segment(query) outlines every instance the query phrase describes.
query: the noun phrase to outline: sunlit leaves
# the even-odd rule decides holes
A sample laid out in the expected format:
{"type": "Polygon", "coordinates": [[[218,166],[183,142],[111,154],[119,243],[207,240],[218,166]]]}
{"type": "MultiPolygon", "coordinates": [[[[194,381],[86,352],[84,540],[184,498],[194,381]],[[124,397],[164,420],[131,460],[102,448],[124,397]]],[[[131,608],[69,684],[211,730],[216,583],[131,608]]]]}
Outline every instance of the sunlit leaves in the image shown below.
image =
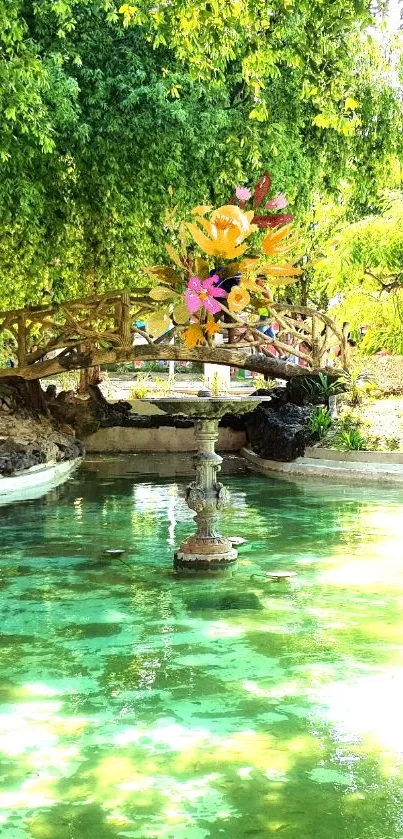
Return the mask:
{"type": "Polygon", "coordinates": [[[167,312],[161,311],[163,312],[157,311],[150,315],[147,319],[147,323],[150,334],[154,337],[158,337],[168,330],[170,326],[170,318],[167,312]]]}
{"type": "Polygon", "coordinates": [[[169,289],[159,286],[161,287],[156,287],[150,290],[149,295],[152,300],[159,301],[166,301],[171,299],[173,295],[169,289]]]}
{"type": "MultiPolygon", "coordinates": [[[[179,206],[184,220],[196,202],[217,206],[232,200],[236,184],[252,184],[267,167],[288,198],[291,212],[301,221],[318,191],[338,194],[341,178],[349,176],[351,200],[366,212],[378,183],[387,184],[389,151],[398,154],[401,143],[401,108],[385,57],[389,46],[365,33],[368,2],[313,3],[279,0],[241,0],[225,4],[203,0],[175,0],[161,7],[148,0],[98,0],[90,4],[85,0],[42,0],[33,4],[34,14],[24,16],[18,0],[0,3],[0,48],[5,59],[0,64],[0,99],[3,117],[0,129],[0,288],[1,304],[46,302],[49,294],[57,300],[112,287],[150,285],[142,266],[166,261],[164,244],[174,226],[172,265],[183,273],[184,230],[181,234],[173,216],[179,206]]],[[[152,274],[153,285],[172,284],[174,275],[152,274]]]]}
{"type": "Polygon", "coordinates": [[[176,324],[185,324],[189,319],[189,311],[184,303],[178,303],[173,309],[173,318],[176,324]]]}

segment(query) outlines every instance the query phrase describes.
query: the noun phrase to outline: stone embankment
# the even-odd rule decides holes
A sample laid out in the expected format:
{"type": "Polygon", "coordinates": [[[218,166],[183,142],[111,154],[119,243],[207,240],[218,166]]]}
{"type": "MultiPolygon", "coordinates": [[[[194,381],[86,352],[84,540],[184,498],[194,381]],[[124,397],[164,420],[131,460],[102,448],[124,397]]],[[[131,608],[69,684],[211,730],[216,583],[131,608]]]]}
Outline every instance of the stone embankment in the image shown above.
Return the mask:
{"type": "Polygon", "coordinates": [[[56,420],[49,412],[46,401],[38,383],[28,383],[14,376],[0,379],[0,475],[7,476],[47,463],[59,463],[71,460],[75,460],[83,455],[83,444],[76,438],[74,429],[56,420]]]}

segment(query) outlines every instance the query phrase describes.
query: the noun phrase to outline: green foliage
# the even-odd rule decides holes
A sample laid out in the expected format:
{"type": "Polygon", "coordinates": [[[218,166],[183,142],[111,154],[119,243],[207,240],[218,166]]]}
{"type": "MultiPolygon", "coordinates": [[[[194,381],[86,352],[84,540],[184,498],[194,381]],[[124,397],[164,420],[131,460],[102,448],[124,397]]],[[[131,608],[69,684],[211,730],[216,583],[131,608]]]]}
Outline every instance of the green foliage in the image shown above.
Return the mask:
{"type": "Polygon", "coordinates": [[[337,381],[330,381],[327,375],[319,373],[317,379],[312,379],[308,377],[300,383],[310,398],[316,399],[321,398],[325,400],[332,396],[342,392],[345,388],[345,384],[340,377],[337,381]]]}
{"type": "Polygon", "coordinates": [[[136,382],[133,388],[130,390],[129,397],[132,400],[137,399],[141,399],[146,397],[149,391],[151,378],[148,374],[139,374],[136,378],[136,382]]]}
{"type": "Polygon", "coordinates": [[[77,392],[79,386],[80,374],[78,371],[67,371],[58,375],[52,379],[52,383],[54,383],[63,391],[72,391],[77,392]]]}
{"type": "Polygon", "coordinates": [[[357,428],[346,431],[342,431],[340,436],[343,448],[348,451],[353,450],[355,451],[368,449],[368,441],[361,433],[357,428]]]}
{"type": "Polygon", "coordinates": [[[318,272],[327,286],[330,293],[348,290],[353,286],[361,284],[369,292],[390,290],[399,285],[403,285],[403,192],[397,191],[391,194],[384,195],[380,202],[378,213],[365,217],[357,222],[342,226],[338,233],[332,237],[328,243],[326,256],[317,267],[318,272]]]}
{"type": "Polygon", "coordinates": [[[403,354],[403,192],[397,191],[382,197],[378,214],[365,217],[356,223],[341,227],[337,235],[332,237],[324,247],[327,255],[315,266],[316,282],[330,295],[337,291],[343,291],[342,301],[330,312],[340,323],[349,322],[354,337],[359,337],[361,327],[368,327],[360,346],[363,353],[375,353],[385,349],[397,354],[403,354]]]}
{"type": "Polygon", "coordinates": [[[168,396],[173,392],[174,388],[174,377],[162,378],[161,376],[157,376],[154,380],[155,387],[153,393],[157,396],[168,396]]]}
{"type": "Polygon", "coordinates": [[[58,300],[115,287],[135,287],[142,283],[141,266],[160,261],[167,232],[165,212],[180,204],[184,217],[197,202],[225,203],[232,195],[235,183],[251,183],[268,167],[302,221],[314,195],[339,194],[341,179],[349,175],[351,202],[367,206],[378,185],[384,183],[387,161],[401,149],[401,106],[395,80],[386,58],[390,44],[368,34],[370,0],[337,0],[331,3],[311,3],[306,0],[241,0],[224,4],[214,0],[174,0],[165,6],[142,0],[119,14],[120,3],[109,0],[42,0],[30,3],[19,0],[0,0],[0,168],[0,307],[58,300]]]}
{"type": "Polygon", "coordinates": [[[269,389],[273,388],[277,386],[277,381],[273,379],[267,379],[262,375],[259,374],[253,377],[253,385],[255,390],[265,389],[269,389]]]}
{"type": "Polygon", "coordinates": [[[335,447],[342,450],[374,450],[377,446],[378,441],[374,438],[369,438],[362,433],[362,428],[363,424],[362,420],[352,414],[347,412],[335,423],[334,432],[332,443],[335,447]]]}
{"type": "Polygon", "coordinates": [[[390,437],[385,438],[385,444],[388,451],[398,451],[400,448],[400,439],[395,437],[390,437]]]}
{"type": "Polygon", "coordinates": [[[333,424],[333,421],[328,409],[325,407],[317,407],[310,418],[308,426],[312,434],[321,440],[333,424]]]}
{"type": "Polygon", "coordinates": [[[342,389],[347,391],[347,398],[353,407],[358,406],[362,401],[365,395],[371,392],[375,385],[374,379],[372,375],[364,371],[357,369],[352,369],[354,370],[347,371],[336,381],[342,389]]]}

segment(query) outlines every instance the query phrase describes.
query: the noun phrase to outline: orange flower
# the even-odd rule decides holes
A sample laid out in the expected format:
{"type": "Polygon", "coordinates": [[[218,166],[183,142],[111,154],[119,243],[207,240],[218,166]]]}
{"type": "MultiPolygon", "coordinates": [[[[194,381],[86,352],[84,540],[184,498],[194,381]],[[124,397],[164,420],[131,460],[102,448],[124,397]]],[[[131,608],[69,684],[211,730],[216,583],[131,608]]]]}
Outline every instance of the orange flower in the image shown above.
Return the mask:
{"type": "Polygon", "coordinates": [[[187,349],[192,349],[199,345],[205,344],[205,339],[201,328],[199,323],[195,323],[190,325],[184,332],[182,337],[183,337],[187,349]]]}
{"type": "Polygon", "coordinates": [[[215,322],[214,317],[209,313],[207,317],[207,322],[204,327],[204,332],[209,336],[213,338],[216,333],[220,332],[220,325],[215,322]]]}
{"type": "Polygon", "coordinates": [[[242,244],[249,235],[256,230],[256,226],[251,223],[254,213],[253,211],[245,212],[235,205],[226,205],[211,211],[211,222],[204,218],[207,207],[195,208],[196,220],[200,227],[193,223],[188,223],[188,228],[194,240],[204,252],[213,257],[224,259],[238,259],[247,249],[247,244],[242,244]],[[205,228],[206,234],[199,228],[205,228]]]}
{"type": "Polygon", "coordinates": [[[248,292],[242,285],[234,286],[229,293],[227,299],[229,310],[236,313],[241,311],[250,303],[250,296],[248,292]]]}

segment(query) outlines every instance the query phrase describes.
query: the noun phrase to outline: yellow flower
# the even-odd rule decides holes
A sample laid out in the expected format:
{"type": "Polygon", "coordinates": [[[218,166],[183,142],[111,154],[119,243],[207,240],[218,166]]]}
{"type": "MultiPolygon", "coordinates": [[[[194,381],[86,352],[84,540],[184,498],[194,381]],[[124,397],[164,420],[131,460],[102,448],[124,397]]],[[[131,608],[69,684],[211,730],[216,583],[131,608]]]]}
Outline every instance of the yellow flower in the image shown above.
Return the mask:
{"type": "Polygon", "coordinates": [[[206,213],[211,211],[211,206],[207,205],[199,205],[192,209],[192,215],[198,216],[202,216],[206,215],[206,213]]]}
{"type": "Polygon", "coordinates": [[[236,313],[241,311],[249,304],[250,300],[250,296],[248,292],[242,285],[233,286],[227,297],[228,306],[231,311],[236,313]]]}
{"type": "Polygon", "coordinates": [[[201,328],[199,323],[195,323],[190,325],[184,332],[182,336],[185,342],[187,349],[192,349],[199,345],[205,344],[205,339],[201,328]]]}
{"type": "Polygon", "coordinates": [[[294,249],[297,244],[295,240],[286,242],[285,241],[291,230],[293,224],[289,224],[277,229],[268,231],[262,243],[263,252],[269,255],[282,255],[294,249]]]}
{"type": "Polygon", "coordinates": [[[247,244],[241,244],[257,227],[251,223],[255,211],[244,212],[237,205],[226,205],[211,211],[211,221],[203,217],[208,208],[195,208],[195,210],[203,210],[203,213],[199,212],[196,217],[196,221],[206,232],[205,234],[195,223],[188,223],[188,228],[194,240],[204,252],[213,257],[224,259],[238,259],[247,249],[247,244]]]}

